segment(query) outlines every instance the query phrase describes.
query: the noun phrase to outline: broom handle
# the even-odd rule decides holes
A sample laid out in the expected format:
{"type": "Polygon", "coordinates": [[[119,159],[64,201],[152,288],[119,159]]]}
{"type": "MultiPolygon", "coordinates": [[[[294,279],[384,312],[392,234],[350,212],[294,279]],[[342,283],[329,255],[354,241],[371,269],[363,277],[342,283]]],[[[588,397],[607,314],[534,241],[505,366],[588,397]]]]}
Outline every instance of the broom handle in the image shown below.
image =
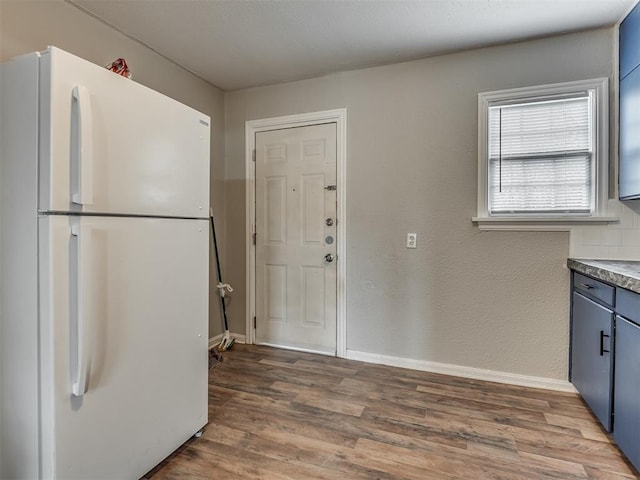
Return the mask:
{"type": "MultiPolygon", "coordinates": [[[[218,282],[222,284],[222,278],[218,250],[217,241],[214,222],[214,218],[211,210],[210,215],[210,221],[212,230],[212,234],[214,246],[216,260],[217,274],[218,282]]],[[[224,325],[225,331],[228,331],[228,325],[226,309],[226,305],[223,296],[220,297],[222,306],[223,314],[224,325]]]]}

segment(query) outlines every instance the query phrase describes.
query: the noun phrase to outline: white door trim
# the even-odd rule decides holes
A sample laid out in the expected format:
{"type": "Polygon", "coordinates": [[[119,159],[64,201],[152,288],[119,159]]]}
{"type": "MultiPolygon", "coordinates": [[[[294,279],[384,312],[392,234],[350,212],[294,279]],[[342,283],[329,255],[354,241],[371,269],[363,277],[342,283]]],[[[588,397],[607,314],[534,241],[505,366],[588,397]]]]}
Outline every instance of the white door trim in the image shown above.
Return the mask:
{"type": "Polygon", "coordinates": [[[247,183],[245,196],[246,208],[246,272],[246,309],[247,313],[246,324],[246,343],[255,344],[255,332],[253,320],[256,312],[255,271],[256,261],[256,251],[252,236],[255,231],[255,165],[254,160],[255,136],[258,132],[328,123],[336,123],[337,159],[337,232],[337,270],[336,323],[336,355],[344,359],[347,353],[346,332],[346,163],[347,141],[346,108],[276,117],[247,121],[245,127],[245,162],[247,183]]]}

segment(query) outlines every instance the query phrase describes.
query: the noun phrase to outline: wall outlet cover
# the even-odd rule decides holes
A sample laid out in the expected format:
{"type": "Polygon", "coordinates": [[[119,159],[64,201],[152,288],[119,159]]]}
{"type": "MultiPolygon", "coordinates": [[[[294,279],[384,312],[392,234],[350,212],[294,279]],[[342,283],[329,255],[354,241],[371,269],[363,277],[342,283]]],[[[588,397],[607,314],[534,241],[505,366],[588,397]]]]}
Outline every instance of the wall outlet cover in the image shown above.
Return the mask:
{"type": "Polygon", "coordinates": [[[417,233],[407,233],[406,247],[409,248],[417,248],[417,233]]]}

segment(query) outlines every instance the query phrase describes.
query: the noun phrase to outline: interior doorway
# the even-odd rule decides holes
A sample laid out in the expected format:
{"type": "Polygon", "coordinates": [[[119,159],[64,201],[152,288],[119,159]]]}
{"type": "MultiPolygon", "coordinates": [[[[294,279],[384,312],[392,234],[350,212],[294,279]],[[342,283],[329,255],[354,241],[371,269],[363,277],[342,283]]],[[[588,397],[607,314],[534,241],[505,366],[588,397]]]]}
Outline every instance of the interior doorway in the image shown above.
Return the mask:
{"type": "Polygon", "coordinates": [[[250,121],[246,125],[248,187],[247,192],[247,277],[247,343],[258,343],[343,357],[346,353],[346,138],[346,109],[328,111],[250,121]]]}

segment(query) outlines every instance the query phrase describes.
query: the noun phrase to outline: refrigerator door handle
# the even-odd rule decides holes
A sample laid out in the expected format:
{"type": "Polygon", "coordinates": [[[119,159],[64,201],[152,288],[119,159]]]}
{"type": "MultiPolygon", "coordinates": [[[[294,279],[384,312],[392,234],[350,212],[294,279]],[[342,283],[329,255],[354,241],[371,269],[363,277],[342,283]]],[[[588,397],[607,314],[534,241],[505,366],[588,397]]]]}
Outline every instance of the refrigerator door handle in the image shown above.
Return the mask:
{"type": "Polygon", "coordinates": [[[77,289],[75,293],[77,318],[75,337],[76,341],[75,350],[75,362],[76,370],[72,384],[72,392],[74,396],[81,397],[88,391],[88,382],[91,360],[91,349],[93,310],[92,299],[92,254],[93,232],[91,226],[81,224],[72,226],[71,234],[76,237],[76,267],[77,289]]]}
{"type": "Polygon", "coordinates": [[[77,140],[78,144],[72,147],[77,149],[77,161],[72,163],[71,168],[77,169],[75,177],[78,179],[75,187],[78,191],[72,192],[72,202],[81,205],[93,205],[93,131],[91,101],[88,89],[81,85],[76,85],[72,91],[72,97],[73,101],[77,102],[76,116],[71,118],[71,122],[77,122],[78,131],[77,140]]]}

